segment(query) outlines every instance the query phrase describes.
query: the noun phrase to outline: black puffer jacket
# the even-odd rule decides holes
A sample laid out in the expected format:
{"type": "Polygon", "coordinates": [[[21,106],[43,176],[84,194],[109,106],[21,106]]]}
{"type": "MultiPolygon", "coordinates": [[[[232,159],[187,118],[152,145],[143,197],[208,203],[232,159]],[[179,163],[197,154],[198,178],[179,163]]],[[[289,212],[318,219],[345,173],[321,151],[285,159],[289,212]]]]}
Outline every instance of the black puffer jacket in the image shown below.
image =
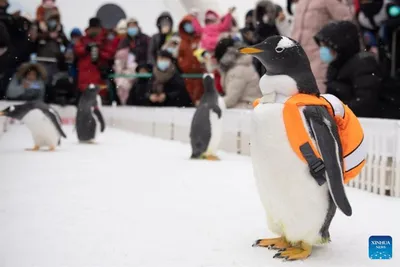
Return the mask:
{"type": "Polygon", "coordinates": [[[360,47],[358,31],[357,27],[353,23],[346,21],[328,23],[314,38],[319,45],[322,42],[337,53],[336,59],[329,65],[327,75],[327,93],[335,95],[351,108],[354,113],[360,117],[377,117],[378,98],[382,83],[382,74],[378,63],[373,53],[360,52],[360,47]]]}

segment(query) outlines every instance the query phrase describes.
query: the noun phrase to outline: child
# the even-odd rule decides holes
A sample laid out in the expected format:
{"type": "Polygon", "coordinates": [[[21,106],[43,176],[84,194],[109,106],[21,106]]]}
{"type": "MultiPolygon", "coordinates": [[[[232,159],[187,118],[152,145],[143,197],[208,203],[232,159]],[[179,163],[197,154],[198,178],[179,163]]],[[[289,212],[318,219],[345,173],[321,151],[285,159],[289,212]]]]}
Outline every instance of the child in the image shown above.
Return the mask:
{"type": "Polygon", "coordinates": [[[360,51],[360,41],[357,26],[351,22],[347,21],[339,21],[337,22],[332,22],[324,26],[318,34],[314,38],[320,48],[320,57],[322,61],[329,65],[327,75],[327,93],[335,95],[353,111],[358,117],[374,117],[377,109],[379,91],[382,84],[382,77],[379,65],[373,53],[360,51]]]}
{"type": "MultiPolygon", "coordinates": [[[[232,14],[235,10],[235,7],[233,7],[228,10],[228,14],[224,18],[223,20],[220,20],[218,14],[211,10],[208,10],[205,15],[205,25],[206,26],[202,27],[197,19],[195,19],[192,21],[195,32],[202,36],[201,37],[200,44],[201,48],[211,53],[214,51],[219,39],[221,33],[229,31],[232,26],[232,14]]],[[[197,17],[197,13],[195,11],[193,16],[197,17]]]]}

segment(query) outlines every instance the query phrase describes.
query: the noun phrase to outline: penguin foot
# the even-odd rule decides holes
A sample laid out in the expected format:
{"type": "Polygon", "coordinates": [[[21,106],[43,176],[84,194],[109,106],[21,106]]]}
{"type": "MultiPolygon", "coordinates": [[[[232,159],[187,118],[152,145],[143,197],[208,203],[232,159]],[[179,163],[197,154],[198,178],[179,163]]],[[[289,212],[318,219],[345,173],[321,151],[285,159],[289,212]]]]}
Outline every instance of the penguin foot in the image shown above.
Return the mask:
{"type": "Polygon", "coordinates": [[[204,159],[214,161],[219,161],[220,159],[220,158],[214,155],[208,155],[204,157],[206,158],[204,159]]]}
{"type": "Polygon", "coordinates": [[[311,255],[312,250],[312,246],[307,244],[303,242],[302,241],[299,247],[290,247],[282,250],[273,256],[273,258],[277,258],[286,260],[287,261],[303,260],[307,258],[311,255]]]}
{"type": "Polygon", "coordinates": [[[50,146],[48,150],[50,152],[56,151],[55,150],[55,146],[50,146]]]}
{"type": "Polygon", "coordinates": [[[33,148],[28,148],[24,150],[28,151],[39,151],[40,147],[37,145],[36,144],[33,148]]]}
{"type": "Polygon", "coordinates": [[[260,239],[255,242],[252,246],[255,247],[265,247],[269,249],[285,249],[290,247],[290,244],[286,241],[284,237],[280,237],[278,238],[264,239],[260,239]]]}

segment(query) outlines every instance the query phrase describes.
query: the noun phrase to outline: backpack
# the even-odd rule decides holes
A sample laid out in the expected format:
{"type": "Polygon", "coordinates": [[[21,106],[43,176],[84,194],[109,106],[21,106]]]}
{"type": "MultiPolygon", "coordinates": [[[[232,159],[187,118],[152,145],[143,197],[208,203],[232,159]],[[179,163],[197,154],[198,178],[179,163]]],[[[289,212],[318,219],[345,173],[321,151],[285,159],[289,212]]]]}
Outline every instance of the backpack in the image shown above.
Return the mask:
{"type": "MultiPolygon", "coordinates": [[[[302,115],[300,107],[313,105],[324,106],[337,124],[340,141],[342,146],[343,156],[342,161],[344,166],[343,173],[345,184],[359,175],[365,164],[366,154],[366,146],[364,140],[364,134],[363,129],[358,119],[348,106],[344,105],[339,99],[334,96],[329,94],[325,94],[318,97],[306,94],[297,94],[287,99],[284,104],[283,113],[283,117],[289,142],[293,150],[302,161],[309,165],[311,169],[313,168],[313,163],[318,162],[323,162],[320,154],[310,137],[308,130],[303,121],[302,115]],[[308,155],[304,155],[302,148],[305,144],[309,145],[317,158],[311,163],[308,155]]],[[[253,104],[254,107],[259,104],[260,99],[257,99],[253,104]]],[[[321,166],[314,166],[317,168],[321,166]]],[[[319,170],[312,170],[315,172],[319,170]]]]}

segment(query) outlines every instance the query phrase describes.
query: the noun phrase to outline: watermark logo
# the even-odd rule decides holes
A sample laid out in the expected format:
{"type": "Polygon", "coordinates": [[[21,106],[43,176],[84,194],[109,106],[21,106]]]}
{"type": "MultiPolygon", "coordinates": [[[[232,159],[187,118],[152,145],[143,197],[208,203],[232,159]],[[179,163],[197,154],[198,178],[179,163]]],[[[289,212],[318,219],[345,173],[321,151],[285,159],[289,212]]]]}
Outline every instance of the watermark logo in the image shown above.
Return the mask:
{"type": "Polygon", "coordinates": [[[369,258],[375,260],[384,260],[391,259],[392,257],[392,250],[393,252],[392,243],[392,237],[390,236],[371,236],[369,239],[369,258]]]}

